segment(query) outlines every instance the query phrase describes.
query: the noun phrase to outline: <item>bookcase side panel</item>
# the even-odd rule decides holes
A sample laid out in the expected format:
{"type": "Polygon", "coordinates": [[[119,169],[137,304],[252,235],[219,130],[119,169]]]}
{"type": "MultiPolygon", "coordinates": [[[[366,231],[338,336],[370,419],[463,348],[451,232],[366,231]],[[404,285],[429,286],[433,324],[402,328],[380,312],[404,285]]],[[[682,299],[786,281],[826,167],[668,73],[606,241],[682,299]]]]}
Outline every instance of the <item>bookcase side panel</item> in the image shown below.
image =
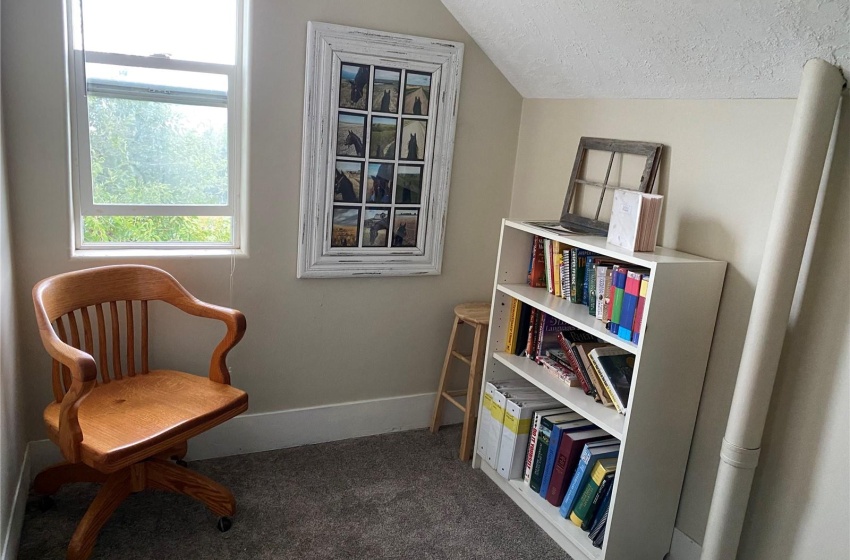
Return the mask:
{"type": "MultiPolygon", "coordinates": [[[[500,235],[500,241],[494,278],[493,294],[491,300],[491,313],[486,346],[482,381],[478,407],[478,418],[490,413],[483,409],[484,397],[484,389],[488,381],[507,379],[515,377],[493,359],[493,353],[504,349],[507,327],[509,321],[511,298],[497,290],[498,283],[507,281],[516,282],[524,281],[527,276],[527,264],[530,254],[532,236],[525,232],[506,226],[503,219],[500,235]],[[522,261],[526,263],[524,270],[522,261]]],[[[478,453],[473,453],[472,465],[474,469],[480,467],[481,459],[478,453]]],[[[478,448],[479,429],[476,429],[474,449],[478,448]]]]}
{"type": "Polygon", "coordinates": [[[606,538],[606,560],[657,560],[663,557],[669,550],[715,324],[726,264],[713,260],[699,263],[658,264],[653,273],[652,285],[646,306],[645,326],[629,401],[628,414],[606,538]]]}

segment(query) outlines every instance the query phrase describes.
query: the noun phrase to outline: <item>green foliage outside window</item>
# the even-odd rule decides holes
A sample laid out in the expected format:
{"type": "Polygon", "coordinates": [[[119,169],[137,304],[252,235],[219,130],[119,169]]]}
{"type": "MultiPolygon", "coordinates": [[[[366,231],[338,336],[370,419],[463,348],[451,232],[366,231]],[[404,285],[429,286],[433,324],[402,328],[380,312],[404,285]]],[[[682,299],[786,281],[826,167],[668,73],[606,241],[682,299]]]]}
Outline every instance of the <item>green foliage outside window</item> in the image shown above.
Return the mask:
{"type": "MultiPolygon", "coordinates": [[[[226,205],[228,198],[228,171],[226,109],[214,107],[195,107],[156,102],[100,97],[89,94],[88,99],[93,199],[96,204],[185,204],[226,205]]],[[[85,216],[83,224],[84,242],[198,242],[231,243],[232,219],[228,216],[85,216]]]]}

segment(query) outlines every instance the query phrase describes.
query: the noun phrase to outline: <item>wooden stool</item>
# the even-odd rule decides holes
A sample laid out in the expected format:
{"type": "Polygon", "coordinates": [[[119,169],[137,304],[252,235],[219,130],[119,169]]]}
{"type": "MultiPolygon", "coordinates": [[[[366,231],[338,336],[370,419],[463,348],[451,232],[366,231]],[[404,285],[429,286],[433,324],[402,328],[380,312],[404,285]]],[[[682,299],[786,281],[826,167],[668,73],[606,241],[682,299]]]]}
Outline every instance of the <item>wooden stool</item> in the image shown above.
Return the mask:
{"type": "Polygon", "coordinates": [[[431,430],[434,434],[439,430],[444,400],[446,400],[464,412],[464,420],[459,455],[462,462],[471,459],[478,408],[479,394],[482,376],[490,313],[490,303],[462,303],[454,308],[455,317],[443,366],[436,399],[431,426],[431,430]],[[453,356],[469,365],[468,387],[464,390],[446,390],[450,361],[453,356]],[[455,350],[455,343],[458,326],[465,323],[475,328],[473,347],[471,355],[467,356],[455,350]],[[456,397],[465,397],[463,405],[456,397]]]}

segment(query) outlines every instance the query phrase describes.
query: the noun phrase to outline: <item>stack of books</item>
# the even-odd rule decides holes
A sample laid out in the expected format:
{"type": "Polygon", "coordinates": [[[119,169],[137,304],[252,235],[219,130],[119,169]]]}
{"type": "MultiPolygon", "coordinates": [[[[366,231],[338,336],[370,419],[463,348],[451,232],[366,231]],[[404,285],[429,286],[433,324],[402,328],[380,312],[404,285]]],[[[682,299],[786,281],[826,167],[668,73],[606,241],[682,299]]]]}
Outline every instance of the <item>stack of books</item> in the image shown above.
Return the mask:
{"type": "Polygon", "coordinates": [[[596,337],[513,298],[504,352],[520,356],[525,356],[533,360],[570,387],[578,387],[603,405],[615,407],[621,414],[626,414],[635,360],[634,355],[627,351],[601,341],[596,337]]]}
{"type": "Polygon", "coordinates": [[[621,338],[638,344],[650,279],[649,269],[623,263],[587,250],[568,246],[560,242],[534,235],[532,246],[527,283],[533,287],[546,288],[552,295],[566,299],[573,303],[586,306],[589,314],[604,322],[607,329],[621,338]]]}
{"type": "Polygon", "coordinates": [[[558,508],[560,515],[586,531],[596,546],[601,547],[611,495],[616,473],[620,442],[576,412],[556,401],[538,389],[521,381],[487,383],[485,395],[487,426],[482,423],[478,452],[486,462],[507,480],[520,480],[554,508],[558,508]],[[501,437],[482,437],[485,430],[489,435],[499,433],[501,437]]]}
{"type": "Polygon", "coordinates": [[[608,231],[607,242],[627,249],[631,251],[648,252],[654,251],[660,220],[663,200],[663,196],[627,190],[617,189],[614,194],[610,221],[608,231]]]}

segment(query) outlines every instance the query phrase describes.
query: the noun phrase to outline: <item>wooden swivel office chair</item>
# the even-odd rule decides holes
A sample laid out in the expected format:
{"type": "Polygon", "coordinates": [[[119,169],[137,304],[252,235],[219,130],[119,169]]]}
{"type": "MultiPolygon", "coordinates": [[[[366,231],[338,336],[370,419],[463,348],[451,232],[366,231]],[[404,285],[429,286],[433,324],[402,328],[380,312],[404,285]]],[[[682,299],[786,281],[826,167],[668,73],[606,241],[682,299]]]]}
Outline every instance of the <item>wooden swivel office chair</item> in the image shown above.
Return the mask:
{"type": "Polygon", "coordinates": [[[201,302],[184,289],[171,275],[155,267],[121,264],[62,274],[41,281],[32,289],[35,311],[42,342],[53,359],[52,382],[55,400],[45,408],[44,419],[50,439],[58,445],[66,461],[46,469],[35,478],[34,491],[45,496],[54,495],[63,484],[73,482],[99,482],[104,483],[72,536],[67,555],[68,560],[85,559],[90,555],[100,529],[126,496],[149,487],[179,493],[200,501],[219,517],[218,528],[227,531],[236,503],[229,489],[191,470],[182,461],[187,449],[187,440],[247,410],[248,394],[230,386],[230,376],[225,362],[227,354],[241,339],[247,326],[243,313],[201,302]],[[224,321],[228,332],[213,351],[208,378],[170,370],[148,370],[148,301],[163,301],[191,315],[224,321]],[[136,368],[136,332],[140,339],[140,367],[136,368]]]}

